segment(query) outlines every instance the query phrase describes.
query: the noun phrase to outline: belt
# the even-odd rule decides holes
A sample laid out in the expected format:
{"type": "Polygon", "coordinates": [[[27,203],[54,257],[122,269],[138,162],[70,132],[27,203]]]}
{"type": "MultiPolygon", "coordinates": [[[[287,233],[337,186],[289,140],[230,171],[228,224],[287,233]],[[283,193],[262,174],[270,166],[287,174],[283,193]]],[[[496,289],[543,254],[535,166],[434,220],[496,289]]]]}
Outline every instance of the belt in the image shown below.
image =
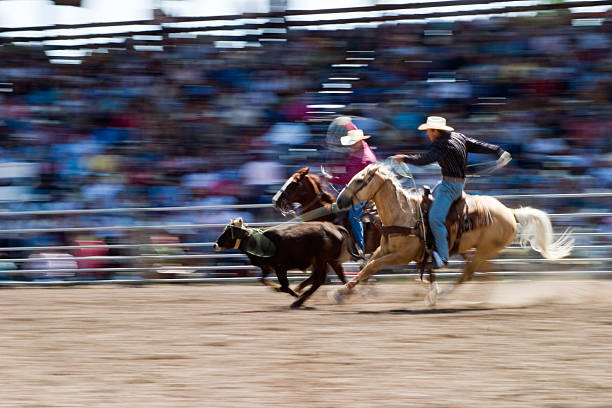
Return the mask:
{"type": "Polygon", "coordinates": [[[465,181],[465,179],[461,178],[450,177],[448,176],[443,176],[443,180],[449,181],[451,182],[464,183],[465,181]]]}

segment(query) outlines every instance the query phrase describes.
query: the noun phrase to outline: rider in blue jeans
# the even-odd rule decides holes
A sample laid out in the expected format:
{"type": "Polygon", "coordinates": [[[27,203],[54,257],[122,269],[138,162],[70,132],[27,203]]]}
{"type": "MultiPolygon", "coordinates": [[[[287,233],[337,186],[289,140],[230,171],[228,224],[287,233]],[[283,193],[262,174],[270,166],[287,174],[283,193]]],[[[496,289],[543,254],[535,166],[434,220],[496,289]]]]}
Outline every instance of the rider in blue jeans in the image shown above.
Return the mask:
{"type": "MultiPolygon", "coordinates": [[[[368,165],[376,162],[376,156],[366,141],[370,136],[364,135],[363,131],[356,126],[348,116],[342,116],[333,120],[328,129],[327,133],[340,138],[341,146],[347,146],[350,152],[346,160],[343,171],[339,174],[334,175],[323,173],[323,176],[331,183],[344,186],[358,173],[368,165]]],[[[355,241],[361,252],[361,255],[365,254],[365,246],[361,216],[363,212],[363,206],[365,202],[354,204],[349,210],[348,215],[353,234],[355,241]]]]}
{"type": "Polygon", "coordinates": [[[440,165],[443,178],[435,187],[433,191],[434,201],[429,213],[429,223],[435,239],[436,249],[433,253],[433,262],[430,266],[436,269],[448,265],[449,250],[447,239],[447,231],[444,224],[448,211],[452,203],[461,196],[464,187],[468,152],[475,153],[491,153],[497,155],[497,167],[501,167],[507,164],[511,159],[510,154],[498,146],[467,137],[460,133],[454,132],[453,128],[446,125],[446,119],[442,117],[430,116],[425,123],[419,126],[417,130],[426,130],[427,135],[432,143],[428,151],[422,154],[412,155],[397,155],[392,157],[398,162],[405,161],[410,164],[422,166],[436,162],[440,165]]]}

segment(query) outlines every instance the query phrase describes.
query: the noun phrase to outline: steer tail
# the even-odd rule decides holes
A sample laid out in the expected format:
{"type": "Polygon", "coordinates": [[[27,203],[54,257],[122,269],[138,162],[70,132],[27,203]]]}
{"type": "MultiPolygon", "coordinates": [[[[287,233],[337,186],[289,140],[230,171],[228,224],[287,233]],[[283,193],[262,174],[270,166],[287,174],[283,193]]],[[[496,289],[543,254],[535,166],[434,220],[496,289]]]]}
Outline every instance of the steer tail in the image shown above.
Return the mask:
{"type": "Polygon", "coordinates": [[[520,245],[524,247],[530,246],[535,250],[539,252],[547,259],[559,259],[568,255],[574,247],[574,239],[569,228],[555,241],[553,241],[553,231],[549,216],[543,211],[529,207],[522,207],[513,211],[518,224],[517,234],[520,245]]]}
{"type": "Polygon", "coordinates": [[[346,252],[349,256],[349,260],[350,258],[351,257],[356,258],[360,258],[360,256],[355,249],[356,249],[352,236],[347,229],[342,226],[337,226],[339,231],[340,231],[344,239],[344,245],[346,252]]]}

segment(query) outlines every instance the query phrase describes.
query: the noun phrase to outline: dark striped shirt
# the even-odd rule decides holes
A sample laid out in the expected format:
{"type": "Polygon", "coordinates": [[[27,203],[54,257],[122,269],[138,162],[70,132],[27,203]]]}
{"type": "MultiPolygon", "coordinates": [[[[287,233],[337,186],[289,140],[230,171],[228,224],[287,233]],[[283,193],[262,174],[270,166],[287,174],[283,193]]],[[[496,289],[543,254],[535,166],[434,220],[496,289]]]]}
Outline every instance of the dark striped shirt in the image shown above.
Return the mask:
{"type": "Polygon", "coordinates": [[[431,145],[428,151],[422,154],[410,155],[404,155],[404,159],[407,163],[420,166],[430,164],[436,162],[440,165],[442,174],[444,176],[459,178],[465,178],[467,161],[467,153],[489,153],[496,154],[498,158],[504,153],[503,149],[496,145],[486,143],[475,139],[469,138],[460,133],[453,132],[448,136],[442,135],[435,140],[431,145]]]}

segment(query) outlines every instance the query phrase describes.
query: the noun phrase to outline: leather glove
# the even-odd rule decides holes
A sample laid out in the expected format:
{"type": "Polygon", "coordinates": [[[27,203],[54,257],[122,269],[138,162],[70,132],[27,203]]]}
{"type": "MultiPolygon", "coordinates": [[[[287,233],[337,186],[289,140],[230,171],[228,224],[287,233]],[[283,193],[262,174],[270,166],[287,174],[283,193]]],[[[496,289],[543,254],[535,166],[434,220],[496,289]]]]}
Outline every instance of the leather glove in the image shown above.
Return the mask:
{"type": "Polygon", "coordinates": [[[389,159],[391,159],[398,163],[398,164],[402,163],[404,159],[404,155],[400,155],[402,154],[398,155],[390,156],[389,159]]]}
{"type": "Polygon", "coordinates": [[[322,164],[320,167],[320,171],[324,178],[328,179],[332,178],[332,175],[325,170],[325,169],[322,164]]]}
{"type": "Polygon", "coordinates": [[[509,163],[512,159],[512,158],[509,152],[505,151],[500,157],[497,161],[497,163],[496,167],[499,168],[503,167],[509,163]]]}

